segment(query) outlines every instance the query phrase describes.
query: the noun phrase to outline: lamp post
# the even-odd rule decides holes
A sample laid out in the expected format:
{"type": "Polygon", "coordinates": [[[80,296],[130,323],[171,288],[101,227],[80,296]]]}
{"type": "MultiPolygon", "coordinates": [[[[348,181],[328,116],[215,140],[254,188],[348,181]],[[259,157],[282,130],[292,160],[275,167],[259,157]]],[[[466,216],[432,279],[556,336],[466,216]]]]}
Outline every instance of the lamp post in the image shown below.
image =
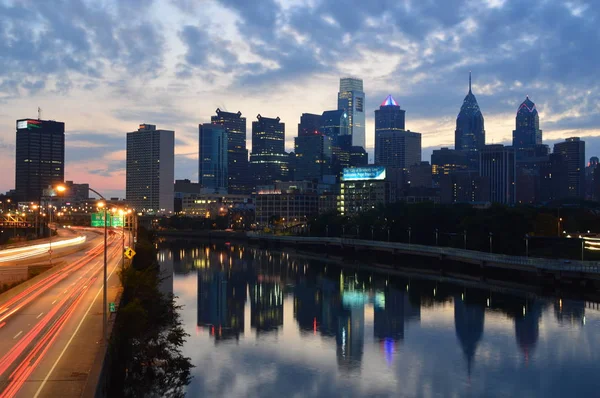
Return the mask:
{"type": "Polygon", "coordinates": [[[435,230],[435,243],[437,247],[438,245],[439,230],[437,227],[435,230]]]}
{"type": "Polygon", "coordinates": [[[467,231],[465,230],[463,231],[464,241],[464,248],[466,251],[467,247],[467,231]]]}
{"type": "MultiPolygon", "coordinates": [[[[101,202],[97,205],[104,208],[104,255],[103,278],[103,342],[107,345],[107,209],[108,205],[106,201],[106,198],[97,191],[93,189],[88,187],[89,191],[90,191],[98,195],[104,202],[101,202]]],[[[66,191],[66,187],[61,185],[56,187],[57,192],[62,192],[66,191]]]]}
{"type": "Polygon", "coordinates": [[[374,226],[371,226],[371,237],[372,239],[370,240],[374,240],[374,226]]]}
{"type": "Polygon", "coordinates": [[[411,232],[412,230],[410,226],[408,228],[408,242],[410,246],[411,243],[411,232]]]}
{"type": "Polygon", "coordinates": [[[493,251],[493,234],[491,231],[489,234],[489,239],[490,253],[494,252],[493,251]]]}
{"type": "Polygon", "coordinates": [[[387,227],[387,241],[390,242],[390,227],[387,227]]]}
{"type": "Polygon", "coordinates": [[[326,237],[329,237],[329,227],[327,224],[325,230],[326,228],[326,237]]]}
{"type": "Polygon", "coordinates": [[[529,249],[529,235],[527,234],[525,235],[526,251],[526,257],[528,257],[529,249]]]}

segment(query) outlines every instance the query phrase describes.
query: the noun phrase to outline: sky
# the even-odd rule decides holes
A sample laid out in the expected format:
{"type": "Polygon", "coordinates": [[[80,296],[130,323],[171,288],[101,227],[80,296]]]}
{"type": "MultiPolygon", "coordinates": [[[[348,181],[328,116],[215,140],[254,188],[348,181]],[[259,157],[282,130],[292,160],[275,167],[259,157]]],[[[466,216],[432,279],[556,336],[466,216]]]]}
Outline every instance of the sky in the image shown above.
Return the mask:
{"type": "Polygon", "coordinates": [[[249,151],[251,123],[258,115],[281,118],[286,124],[286,149],[291,150],[301,114],[336,109],[339,77],[353,76],[364,79],[367,117],[367,150],[373,155],[374,111],[390,93],[406,112],[407,129],[422,133],[423,160],[429,160],[433,149],[454,144],[455,119],[468,89],[468,72],[473,71],[473,90],[485,118],[486,143],[510,143],[518,106],[528,94],[540,111],[540,123],[547,145],[577,135],[586,141],[586,157],[600,154],[600,95],[598,75],[600,60],[600,5],[597,1],[507,0],[135,0],[0,0],[0,169],[0,193],[14,188],[15,120],[22,118],[37,118],[37,107],[42,108],[42,118],[66,122],[66,179],[88,184],[106,195],[124,197],[126,132],[135,131],[140,123],[156,124],[158,128],[176,130],[175,178],[198,179],[198,123],[209,122],[217,107],[247,116],[249,151]]]}

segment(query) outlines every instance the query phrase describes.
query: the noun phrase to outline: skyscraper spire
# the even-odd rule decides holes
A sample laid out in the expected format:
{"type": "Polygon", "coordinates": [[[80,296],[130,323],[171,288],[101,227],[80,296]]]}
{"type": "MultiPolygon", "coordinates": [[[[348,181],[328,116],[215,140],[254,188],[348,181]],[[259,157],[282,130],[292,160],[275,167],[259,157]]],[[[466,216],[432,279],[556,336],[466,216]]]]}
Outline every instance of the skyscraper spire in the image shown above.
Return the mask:
{"type": "Polygon", "coordinates": [[[472,80],[471,75],[471,71],[469,71],[469,93],[471,93],[472,80]]]}

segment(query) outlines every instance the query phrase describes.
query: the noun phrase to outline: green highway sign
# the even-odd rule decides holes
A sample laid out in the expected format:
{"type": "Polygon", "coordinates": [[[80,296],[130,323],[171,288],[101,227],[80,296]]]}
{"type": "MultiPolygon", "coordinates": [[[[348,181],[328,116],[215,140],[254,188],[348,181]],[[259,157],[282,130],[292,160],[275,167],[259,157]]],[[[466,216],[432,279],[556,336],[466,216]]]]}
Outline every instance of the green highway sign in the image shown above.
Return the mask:
{"type": "Polygon", "coordinates": [[[114,302],[110,302],[109,305],[109,311],[112,313],[116,312],[115,302],[114,304],[114,302]]]}
{"type": "MultiPolygon", "coordinates": [[[[91,227],[104,227],[104,212],[91,213],[91,227]]],[[[113,215],[109,214],[107,225],[109,227],[123,227],[124,216],[118,215],[113,215]]]]}

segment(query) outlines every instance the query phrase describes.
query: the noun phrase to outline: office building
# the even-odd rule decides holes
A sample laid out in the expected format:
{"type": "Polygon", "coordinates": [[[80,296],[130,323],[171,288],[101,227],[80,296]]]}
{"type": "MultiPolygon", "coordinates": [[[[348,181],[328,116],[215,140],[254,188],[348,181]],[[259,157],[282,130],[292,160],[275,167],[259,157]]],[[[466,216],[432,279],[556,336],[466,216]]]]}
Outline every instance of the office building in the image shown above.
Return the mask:
{"type": "Polygon", "coordinates": [[[353,146],[359,146],[366,148],[365,112],[365,94],[363,88],[363,83],[362,79],[350,78],[340,78],[340,88],[338,94],[338,110],[345,110],[348,118],[348,124],[353,146]]]}
{"type": "Polygon", "coordinates": [[[375,164],[387,167],[401,168],[408,170],[409,166],[421,163],[421,134],[409,131],[377,131],[375,141],[375,164]]]}
{"type": "Polygon", "coordinates": [[[455,141],[455,150],[465,151],[469,161],[469,168],[473,170],[478,169],[477,164],[479,157],[478,152],[485,146],[485,138],[484,119],[476,99],[472,92],[471,81],[471,74],[469,74],[469,90],[467,95],[464,100],[456,120],[455,141]]]}
{"type": "Polygon", "coordinates": [[[254,210],[254,205],[252,197],[247,195],[208,193],[185,193],[182,197],[182,213],[191,217],[198,217],[214,219],[220,216],[225,216],[231,212],[237,210],[254,210]]]}
{"type": "Polygon", "coordinates": [[[375,164],[391,168],[399,168],[408,170],[409,166],[420,163],[421,159],[421,134],[409,131],[405,131],[405,113],[390,94],[382,103],[379,109],[375,111],[375,164]]]}
{"type": "Polygon", "coordinates": [[[64,197],[69,199],[73,201],[87,201],[89,198],[89,184],[85,183],[77,184],[72,181],[65,181],[64,185],[66,189],[63,195],[64,197]]]}
{"type": "Polygon", "coordinates": [[[323,176],[331,174],[332,154],[332,139],[324,134],[315,131],[311,134],[301,135],[295,138],[295,171],[294,176],[296,180],[314,180],[318,181],[322,180],[323,176]]]}
{"type": "Polygon", "coordinates": [[[338,211],[343,215],[352,215],[361,213],[372,209],[381,204],[386,204],[395,200],[395,189],[394,185],[387,174],[386,168],[382,166],[368,166],[364,167],[348,168],[343,170],[342,182],[340,184],[340,193],[338,201],[338,211]]]}
{"type": "Polygon", "coordinates": [[[479,151],[480,157],[479,163],[480,165],[480,176],[489,178],[489,201],[493,203],[512,204],[516,203],[516,161],[514,148],[501,145],[486,145],[479,151]]]}
{"type": "Polygon", "coordinates": [[[228,181],[227,188],[229,193],[236,194],[249,194],[252,190],[252,178],[249,170],[248,157],[248,151],[246,147],[246,118],[241,116],[241,112],[234,113],[230,112],[225,112],[217,108],[216,115],[211,117],[211,123],[220,125],[224,127],[227,133],[227,171],[228,181]]]}
{"type": "Polygon", "coordinates": [[[539,202],[546,203],[562,199],[568,197],[569,186],[568,179],[568,172],[566,158],[560,153],[553,153],[548,155],[548,162],[543,162],[540,166],[540,182],[540,195],[539,202]]]}
{"type": "MultiPolygon", "coordinates": [[[[319,131],[330,137],[335,141],[337,137],[343,136],[347,136],[351,137],[351,132],[350,132],[348,115],[344,109],[339,110],[333,110],[322,112],[319,131]]],[[[349,146],[352,146],[352,142],[350,138],[349,146]]]]}
{"type": "Polygon", "coordinates": [[[16,201],[40,202],[44,189],[64,182],[65,150],[65,126],[63,122],[34,119],[21,119],[16,122],[15,183],[15,194],[12,199],[16,201]]]}
{"type": "Polygon", "coordinates": [[[480,203],[489,201],[489,190],[490,192],[489,178],[480,176],[478,171],[460,170],[456,170],[440,176],[440,199],[441,203],[449,204],[456,203],[480,203]]]}
{"type": "Polygon", "coordinates": [[[359,146],[351,146],[349,153],[349,163],[350,167],[360,167],[367,166],[369,162],[368,161],[368,154],[363,147],[359,146]]]}
{"type": "Polygon", "coordinates": [[[175,180],[174,189],[174,212],[178,213],[182,211],[183,207],[183,200],[184,196],[191,194],[201,194],[201,183],[193,183],[188,179],[183,179],[181,180],[175,180]]]}
{"type": "Polygon", "coordinates": [[[300,122],[298,125],[298,136],[313,135],[320,132],[322,120],[322,115],[319,115],[307,113],[303,113],[301,116],[300,122]]]}
{"type": "Polygon", "coordinates": [[[542,167],[548,162],[549,149],[547,145],[537,145],[518,149],[515,148],[517,158],[516,199],[516,203],[538,203],[541,199],[541,189],[540,187],[542,167]]]}
{"type": "Polygon", "coordinates": [[[431,188],[433,187],[432,176],[432,167],[430,163],[426,161],[421,161],[420,163],[411,165],[409,168],[409,175],[410,187],[431,188]]]}
{"type": "Polygon", "coordinates": [[[227,193],[228,181],[228,134],[224,126],[217,124],[206,123],[199,125],[199,182],[203,190],[207,192],[224,194],[227,193]]]}
{"type": "Polygon", "coordinates": [[[250,158],[251,166],[251,170],[253,174],[255,185],[266,185],[271,184],[275,181],[284,181],[288,179],[288,155],[285,151],[285,124],[281,122],[279,117],[275,118],[268,118],[264,117],[259,114],[256,121],[252,122],[252,152],[250,158]]]}
{"type": "Polygon", "coordinates": [[[126,170],[126,199],[130,206],[139,212],[154,213],[169,213],[174,211],[174,131],[156,129],[156,125],[146,124],[141,124],[136,132],[127,132],[126,170]]]}
{"type": "Polygon", "coordinates": [[[522,149],[536,147],[534,146],[542,144],[542,131],[539,127],[539,116],[535,104],[527,97],[519,107],[516,117],[516,126],[513,132],[513,146],[517,152],[518,159],[520,159],[520,155],[519,153],[522,149]]]}
{"type": "Polygon", "coordinates": [[[579,198],[583,199],[585,194],[585,142],[578,137],[571,137],[573,138],[568,138],[563,142],[554,144],[554,153],[561,154],[565,162],[567,177],[567,197],[574,198],[579,198]]]}
{"type": "Polygon", "coordinates": [[[375,111],[375,134],[379,131],[405,131],[405,110],[402,110],[399,105],[391,95],[389,95],[381,104],[379,109],[375,111]]]}
{"type": "Polygon", "coordinates": [[[590,159],[586,167],[585,172],[586,195],[586,199],[590,200],[594,200],[595,194],[594,180],[595,180],[594,174],[599,162],[600,162],[599,158],[593,155],[590,159]]]}
{"type": "Polygon", "coordinates": [[[442,149],[432,151],[431,161],[432,167],[432,178],[434,187],[439,187],[441,178],[442,176],[447,175],[455,171],[460,171],[467,170],[469,166],[469,162],[465,152],[447,148],[440,148],[442,149]]]}

